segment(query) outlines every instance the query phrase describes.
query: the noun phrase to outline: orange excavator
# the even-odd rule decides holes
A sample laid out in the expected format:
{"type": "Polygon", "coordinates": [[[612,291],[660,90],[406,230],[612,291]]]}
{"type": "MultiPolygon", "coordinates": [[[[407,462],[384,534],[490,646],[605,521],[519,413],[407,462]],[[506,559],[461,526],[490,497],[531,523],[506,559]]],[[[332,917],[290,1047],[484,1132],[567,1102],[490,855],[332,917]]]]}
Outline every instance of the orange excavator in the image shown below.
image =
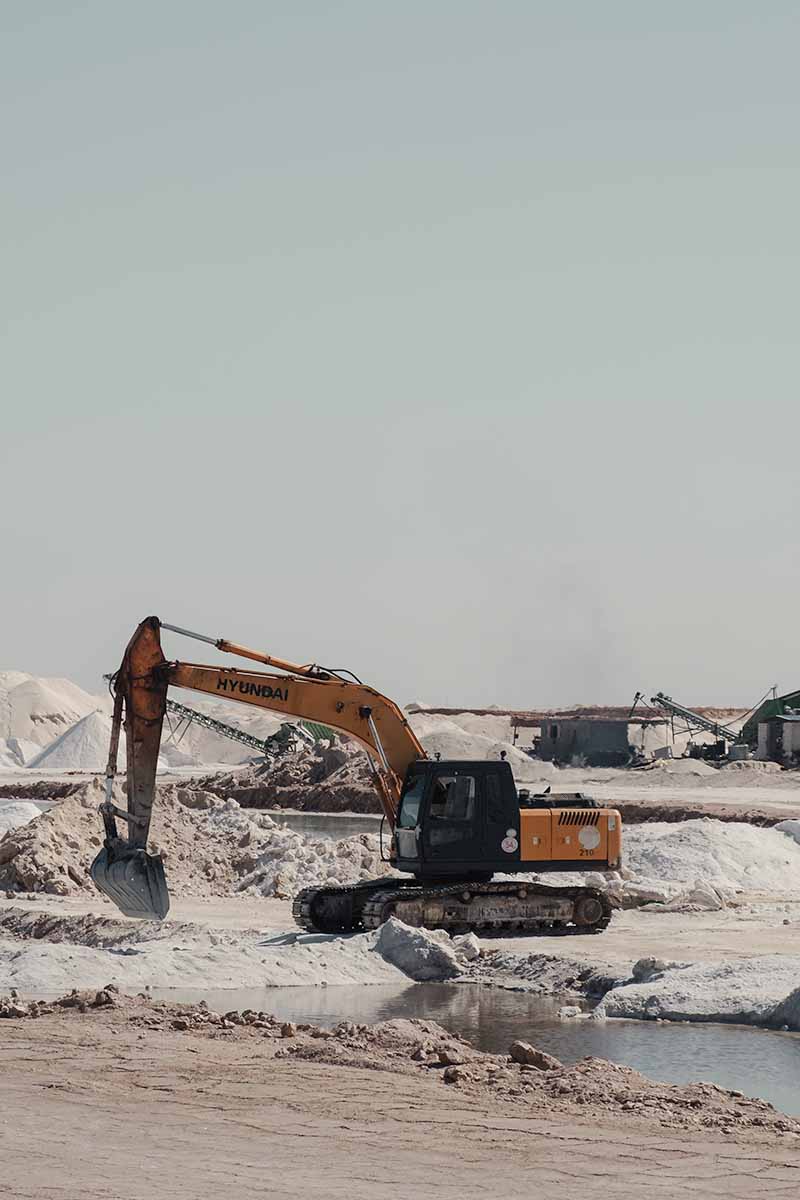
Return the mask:
{"type": "Polygon", "coordinates": [[[505,760],[429,760],[399,706],[349,673],[312,664],[297,665],[228,641],[196,634],[149,616],[137,627],[112,682],[115,700],[104,804],[100,807],[107,837],[90,871],[95,884],[128,916],[150,919],[167,916],[169,896],[162,859],[147,852],[162,726],[170,687],[184,688],[328,726],[357,741],[367,753],[391,838],[387,860],[401,875],[345,885],[324,885],[303,889],[293,902],[294,919],[304,929],[330,933],[375,928],[393,915],[410,925],[452,931],[598,933],[607,926],[612,912],[604,890],[586,886],[547,886],[520,876],[549,871],[598,871],[618,869],[621,861],[621,814],[580,794],[531,795],[517,790],[510,765],[505,760]],[[161,628],[214,645],[218,650],[265,665],[270,672],[166,660],[161,647],[161,628]],[[127,810],[116,807],[112,798],[123,712],[127,751],[127,810]]]}

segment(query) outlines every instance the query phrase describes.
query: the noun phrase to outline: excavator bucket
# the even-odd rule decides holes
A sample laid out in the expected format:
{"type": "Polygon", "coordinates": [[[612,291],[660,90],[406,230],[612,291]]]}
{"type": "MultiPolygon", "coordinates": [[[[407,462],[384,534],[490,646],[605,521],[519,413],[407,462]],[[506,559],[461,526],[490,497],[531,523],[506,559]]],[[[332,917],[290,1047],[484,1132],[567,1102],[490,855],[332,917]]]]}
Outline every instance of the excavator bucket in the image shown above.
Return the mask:
{"type": "Polygon", "coordinates": [[[169,909],[169,894],[162,859],[146,852],[155,792],[156,772],[168,684],[163,668],[166,662],[160,645],[160,623],[157,617],[149,617],[139,625],[126,650],[121,667],[114,678],[115,704],[106,780],[106,798],[101,808],[106,834],[104,846],[92,864],[90,874],[97,887],[112,900],[125,915],[141,919],[164,919],[169,909]],[[124,707],[127,756],[127,810],[117,809],[112,797],[123,708],[124,707]],[[128,827],[120,836],[117,821],[128,827]]]}
{"type": "Polygon", "coordinates": [[[141,850],[104,847],[93,861],[90,872],[93,880],[99,889],[111,899],[124,915],[145,920],[164,919],[169,912],[170,898],[162,859],[141,850]]]}

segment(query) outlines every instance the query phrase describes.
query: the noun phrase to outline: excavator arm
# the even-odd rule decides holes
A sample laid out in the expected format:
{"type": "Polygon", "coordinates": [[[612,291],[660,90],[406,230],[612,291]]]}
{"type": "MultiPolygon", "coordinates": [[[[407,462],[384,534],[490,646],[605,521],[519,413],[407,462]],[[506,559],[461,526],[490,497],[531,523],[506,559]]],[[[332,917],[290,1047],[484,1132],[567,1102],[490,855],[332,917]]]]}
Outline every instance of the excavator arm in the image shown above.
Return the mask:
{"type": "Polygon", "coordinates": [[[146,850],[155,794],[156,773],[168,688],[179,687],[327,725],[354,739],[367,751],[386,818],[393,830],[403,781],[409,763],[426,755],[399,707],[373,689],[312,664],[300,666],[221,639],[215,639],[163,624],[153,615],[140,623],[127,647],[120,669],[113,678],[115,703],[109,759],[106,774],[106,797],[101,809],[106,831],[105,846],[92,864],[91,873],[96,884],[127,916],[164,918],[170,905],[162,861],[146,850]],[[274,667],[282,673],[268,673],[167,660],[161,650],[161,627],[216,645],[218,649],[274,667]],[[127,756],[127,811],[117,808],[112,798],[123,709],[127,756]],[[127,824],[127,835],[120,836],[116,822],[127,824]]]}

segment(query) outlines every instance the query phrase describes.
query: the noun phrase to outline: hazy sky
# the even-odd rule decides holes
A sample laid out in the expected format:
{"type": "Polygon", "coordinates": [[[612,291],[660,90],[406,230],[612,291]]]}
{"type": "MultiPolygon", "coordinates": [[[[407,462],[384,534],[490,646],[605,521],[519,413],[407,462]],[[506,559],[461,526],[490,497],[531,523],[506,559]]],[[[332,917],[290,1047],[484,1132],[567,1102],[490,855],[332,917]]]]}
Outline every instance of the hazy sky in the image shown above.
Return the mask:
{"type": "MultiPolygon", "coordinates": [[[[290,657],[348,667],[401,702],[535,704],[629,700],[636,689],[663,689],[686,702],[754,702],[769,685],[800,687],[795,635],[798,588],[798,228],[800,224],[800,8],[790,1],[688,0],[358,2],[1,0],[2,189],[0,528],[3,570],[0,666],[71,677],[94,691],[117,664],[134,623],[148,614],[290,657]]],[[[179,652],[191,660],[216,660],[189,642],[179,652]]]]}

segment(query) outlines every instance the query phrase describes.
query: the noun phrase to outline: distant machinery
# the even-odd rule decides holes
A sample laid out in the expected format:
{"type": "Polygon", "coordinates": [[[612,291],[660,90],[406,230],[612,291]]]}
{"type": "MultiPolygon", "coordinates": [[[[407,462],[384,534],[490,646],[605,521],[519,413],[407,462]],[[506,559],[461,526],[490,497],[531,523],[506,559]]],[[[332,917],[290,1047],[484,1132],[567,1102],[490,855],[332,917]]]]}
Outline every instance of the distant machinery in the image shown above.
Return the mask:
{"type": "Polygon", "coordinates": [[[194,723],[210,730],[221,736],[240,743],[267,757],[273,756],[278,750],[291,747],[292,741],[310,746],[320,741],[333,739],[335,733],[323,725],[311,722],[283,723],[276,733],[265,739],[260,739],[250,734],[173,700],[167,698],[166,705],[167,711],[185,720],[187,724],[180,737],[175,740],[175,745],[179,744],[190,724],[194,723]]]}
{"type": "MultiPolygon", "coordinates": [[[[725,758],[728,752],[728,745],[742,742],[742,735],[734,732],[728,727],[706,716],[676,702],[669,696],[659,691],[650,701],[652,705],[669,713],[673,717],[679,717],[686,723],[687,729],[691,732],[698,730],[711,733],[717,740],[715,746],[700,746],[690,743],[689,752],[692,757],[725,758]]],[[[637,694],[637,698],[642,694],[637,694]]]]}

